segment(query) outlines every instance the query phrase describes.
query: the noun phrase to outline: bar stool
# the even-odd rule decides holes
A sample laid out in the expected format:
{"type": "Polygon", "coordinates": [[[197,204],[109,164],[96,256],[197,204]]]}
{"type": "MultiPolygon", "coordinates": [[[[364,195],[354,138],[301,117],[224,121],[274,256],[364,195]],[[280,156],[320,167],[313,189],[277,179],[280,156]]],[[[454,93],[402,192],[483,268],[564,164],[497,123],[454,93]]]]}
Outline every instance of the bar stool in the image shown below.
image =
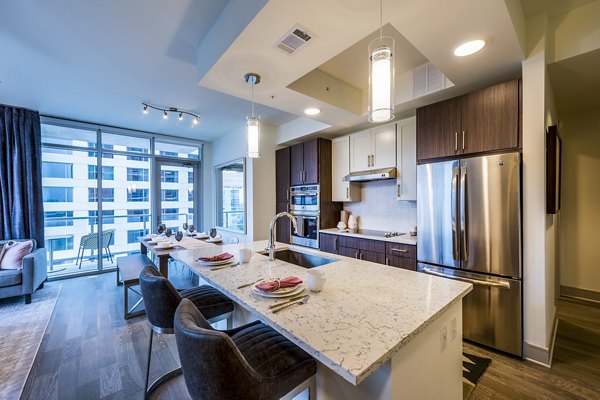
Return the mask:
{"type": "Polygon", "coordinates": [[[145,387],[145,399],[149,397],[161,384],[182,373],[181,367],[172,370],[161,376],[148,387],[152,350],[152,345],[154,333],[161,334],[174,334],[174,315],[177,307],[183,299],[187,299],[198,308],[206,320],[212,323],[226,319],[232,315],[234,308],[234,304],[231,300],[216,289],[208,285],[204,285],[180,291],[174,288],[172,284],[153,266],[146,266],[140,274],[140,285],[144,300],[147,318],[151,326],[147,363],[145,387]]]}
{"type": "Polygon", "coordinates": [[[284,397],[289,400],[308,387],[310,400],[316,399],[316,377],[317,363],[311,356],[273,329],[258,321],[233,329],[222,331],[214,330],[192,302],[184,298],[177,308],[174,322],[177,345],[187,389],[192,398],[196,400],[259,399],[278,399],[284,397]]]}

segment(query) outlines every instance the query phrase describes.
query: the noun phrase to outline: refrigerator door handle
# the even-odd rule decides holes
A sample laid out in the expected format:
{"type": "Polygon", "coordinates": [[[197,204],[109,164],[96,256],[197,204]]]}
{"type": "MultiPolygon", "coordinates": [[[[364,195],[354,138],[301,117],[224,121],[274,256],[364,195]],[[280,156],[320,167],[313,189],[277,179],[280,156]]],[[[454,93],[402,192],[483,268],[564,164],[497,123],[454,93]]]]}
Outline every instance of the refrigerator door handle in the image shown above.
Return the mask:
{"type": "Polygon", "coordinates": [[[467,182],[467,167],[462,165],[461,170],[460,186],[461,226],[461,235],[462,259],[463,263],[467,262],[469,253],[468,248],[468,208],[467,189],[468,191],[467,182]]]}
{"type": "Polygon", "coordinates": [[[493,282],[485,281],[463,277],[456,276],[452,275],[449,275],[439,272],[433,270],[425,267],[422,270],[424,273],[440,277],[456,280],[458,280],[476,285],[496,288],[507,289],[511,288],[510,282],[493,282]]]}
{"type": "Polygon", "coordinates": [[[452,229],[452,239],[453,259],[457,261],[460,259],[459,248],[459,242],[458,231],[459,227],[457,223],[458,205],[458,200],[457,198],[459,190],[458,186],[459,182],[459,168],[454,166],[453,170],[451,192],[451,207],[452,229]]]}

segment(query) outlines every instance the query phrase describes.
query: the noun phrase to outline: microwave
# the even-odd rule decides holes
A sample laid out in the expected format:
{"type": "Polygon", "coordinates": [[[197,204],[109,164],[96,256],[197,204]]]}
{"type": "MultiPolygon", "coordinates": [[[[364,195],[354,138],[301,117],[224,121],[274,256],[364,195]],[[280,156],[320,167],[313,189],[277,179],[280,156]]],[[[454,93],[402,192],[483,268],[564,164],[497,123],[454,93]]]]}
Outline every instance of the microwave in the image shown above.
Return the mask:
{"type": "Polygon", "coordinates": [[[295,186],[290,188],[289,197],[290,212],[312,212],[319,213],[319,185],[308,185],[306,186],[295,186]]]}

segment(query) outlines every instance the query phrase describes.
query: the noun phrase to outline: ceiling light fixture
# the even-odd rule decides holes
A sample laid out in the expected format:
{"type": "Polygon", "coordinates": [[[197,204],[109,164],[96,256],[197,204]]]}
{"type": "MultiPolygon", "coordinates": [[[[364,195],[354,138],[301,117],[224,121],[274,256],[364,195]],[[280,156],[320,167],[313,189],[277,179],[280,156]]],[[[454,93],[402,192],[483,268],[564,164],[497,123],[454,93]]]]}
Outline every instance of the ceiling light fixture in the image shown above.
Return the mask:
{"type": "Polygon", "coordinates": [[[143,107],[143,113],[148,115],[149,109],[159,110],[163,112],[163,119],[168,119],[169,113],[174,113],[178,114],[178,119],[182,122],[184,115],[188,115],[192,117],[192,124],[197,125],[200,121],[200,116],[194,113],[173,107],[162,107],[143,102],[145,103],[142,103],[143,107]]]}
{"type": "Polygon", "coordinates": [[[368,121],[376,123],[389,121],[394,118],[394,41],[393,37],[383,36],[383,7],[382,0],[380,0],[380,33],[379,38],[373,40],[369,46],[369,116],[368,121]]]}
{"type": "Polygon", "coordinates": [[[305,114],[311,116],[318,115],[321,111],[319,108],[311,107],[307,108],[304,111],[305,114]]]}
{"type": "Polygon", "coordinates": [[[486,44],[485,40],[479,39],[463,43],[454,49],[454,55],[460,57],[471,55],[480,51],[486,44]]]}
{"type": "Polygon", "coordinates": [[[244,75],[244,79],[247,83],[251,85],[252,113],[251,117],[247,119],[248,153],[248,157],[253,158],[260,158],[259,151],[260,125],[259,118],[256,117],[254,111],[254,85],[260,83],[260,76],[255,73],[248,73],[244,75]]]}

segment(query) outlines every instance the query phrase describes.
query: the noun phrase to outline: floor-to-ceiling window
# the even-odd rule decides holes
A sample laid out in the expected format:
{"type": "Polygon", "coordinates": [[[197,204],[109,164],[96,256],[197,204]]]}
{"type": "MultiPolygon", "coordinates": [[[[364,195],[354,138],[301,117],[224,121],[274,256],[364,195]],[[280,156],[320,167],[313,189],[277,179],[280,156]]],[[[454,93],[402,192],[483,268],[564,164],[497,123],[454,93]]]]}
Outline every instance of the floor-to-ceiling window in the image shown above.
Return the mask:
{"type": "Polygon", "coordinates": [[[201,168],[201,143],[172,144],[169,139],[139,132],[45,118],[42,123],[43,194],[44,198],[46,246],[48,253],[48,269],[51,277],[74,273],[105,270],[115,268],[117,256],[139,252],[138,238],[154,230],[158,220],[178,228],[184,221],[200,225],[201,213],[193,211],[199,208],[201,202],[192,195],[200,186],[199,178],[189,181],[189,176],[201,168]],[[166,168],[155,177],[155,164],[173,159],[173,166],[166,168]],[[159,199],[153,197],[155,186],[159,186],[159,199]],[[159,204],[160,211],[153,213],[153,209],[159,204]],[[177,164],[184,160],[186,164],[177,164]]]}

